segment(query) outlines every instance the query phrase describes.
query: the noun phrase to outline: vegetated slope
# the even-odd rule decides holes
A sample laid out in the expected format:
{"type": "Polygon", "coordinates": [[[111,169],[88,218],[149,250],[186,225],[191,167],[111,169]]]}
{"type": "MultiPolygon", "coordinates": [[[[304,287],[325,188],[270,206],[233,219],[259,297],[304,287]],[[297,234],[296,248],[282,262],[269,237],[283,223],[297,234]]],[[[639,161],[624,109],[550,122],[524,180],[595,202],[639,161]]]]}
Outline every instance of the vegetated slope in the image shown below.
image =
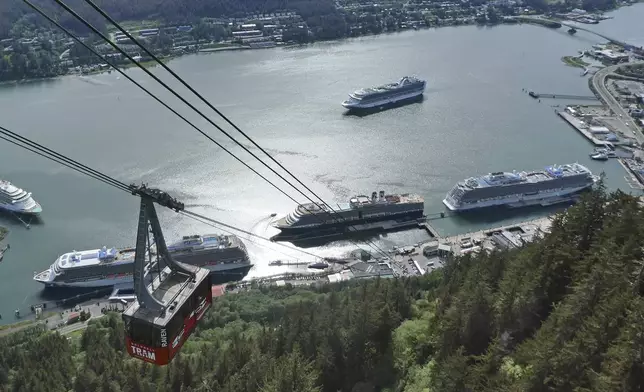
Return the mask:
{"type": "MultiPolygon", "coordinates": [[[[168,23],[192,21],[204,17],[243,17],[253,13],[267,13],[287,10],[296,11],[306,18],[312,15],[323,15],[336,13],[333,1],[329,0],[95,0],[94,2],[102,8],[117,21],[153,19],[168,23]]],[[[21,1],[2,1],[0,5],[0,37],[8,36],[14,24],[27,15],[35,13],[21,1]]],[[[81,24],[53,1],[43,0],[32,0],[33,3],[44,9],[65,26],[74,29],[78,32],[85,32],[81,24]]],[[[82,0],[66,0],[66,4],[100,28],[105,30],[105,22],[96,12],[82,0]]],[[[38,17],[45,24],[49,23],[42,18],[38,17]]]]}
{"type": "Polygon", "coordinates": [[[638,199],[619,193],[607,196],[600,191],[592,194],[579,205],[553,219],[552,233],[540,241],[516,251],[462,259],[447,266],[426,343],[432,347],[433,354],[418,359],[416,367],[409,367],[403,379],[407,380],[410,392],[431,385],[430,391],[630,391],[640,390],[644,372],[642,357],[644,302],[642,298],[643,288],[642,236],[644,232],[644,215],[638,199]]]}
{"type": "Polygon", "coordinates": [[[644,230],[644,212],[636,199],[621,193],[610,195],[598,191],[554,220],[551,234],[523,249],[455,259],[442,270],[420,278],[362,281],[313,289],[293,288],[264,288],[218,298],[197,331],[170,366],[159,368],[128,358],[124,353],[121,321],[116,314],[93,322],[83,335],[67,340],[56,335],[32,330],[20,332],[0,340],[0,383],[2,390],[23,391],[285,391],[361,392],[366,391],[637,391],[643,378],[642,363],[644,305],[641,281],[643,275],[641,241],[644,230]]]}

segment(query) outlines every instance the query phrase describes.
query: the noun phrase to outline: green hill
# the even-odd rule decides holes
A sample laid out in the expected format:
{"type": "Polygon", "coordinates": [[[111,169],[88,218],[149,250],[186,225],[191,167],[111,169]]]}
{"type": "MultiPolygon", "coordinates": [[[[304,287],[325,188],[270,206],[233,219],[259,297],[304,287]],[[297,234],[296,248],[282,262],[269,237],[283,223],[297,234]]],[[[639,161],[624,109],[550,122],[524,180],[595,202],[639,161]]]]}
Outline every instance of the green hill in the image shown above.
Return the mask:
{"type": "MultiPolygon", "coordinates": [[[[180,23],[193,21],[205,17],[236,17],[240,18],[255,13],[268,13],[288,10],[297,12],[305,19],[315,15],[327,15],[336,13],[333,0],[173,0],[95,0],[96,4],[102,8],[111,16],[119,22],[124,21],[159,20],[165,23],[180,23]]],[[[22,25],[33,24],[50,27],[48,22],[34,13],[30,8],[21,1],[1,1],[0,6],[0,39],[11,35],[12,28],[16,27],[20,29],[22,25]]],[[[54,2],[45,0],[32,0],[33,3],[44,9],[58,20],[61,24],[78,32],[86,32],[86,29],[63,9],[54,2]]],[[[86,18],[100,29],[106,30],[105,20],[82,0],[67,0],[66,4],[86,18]]]]}
{"type": "Polygon", "coordinates": [[[644,342],[643,257],[644,212],[637,199],[621,193],[607,195],[598,191],[554,219],[551,234],[521,249],[453,259],[444,269],[420,278],[364,281],[309,289],[287,287],[258,289],[219,297],[178,358],[166,368],[152,367],[124,355],[122,324],[117,314],[94,321],[84,333],[68,340],[53,333],[27,329],[0,340],[0,389],[10,391],[284,391],[364,392],[371,391],[445,392],[462,391],[639,391],[644,377],[642,350],[644,342]]]}

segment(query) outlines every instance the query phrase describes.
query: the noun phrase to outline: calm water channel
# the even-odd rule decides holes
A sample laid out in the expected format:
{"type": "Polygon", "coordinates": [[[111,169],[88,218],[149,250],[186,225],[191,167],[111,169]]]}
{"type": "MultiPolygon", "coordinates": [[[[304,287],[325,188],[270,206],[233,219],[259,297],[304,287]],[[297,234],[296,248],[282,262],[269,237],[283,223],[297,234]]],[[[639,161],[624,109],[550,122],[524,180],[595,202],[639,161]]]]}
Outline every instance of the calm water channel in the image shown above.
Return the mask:
{"type": "MultiPolygon", "coordinates": [[[[609,188],[627,188],[622,167],[616,162],[589,162],[590,145],[554,114],[555,106],[566,102],[552,100],[539,103],[526,95],[522,88],[543,92],[590,95],[586,81],[577,69],[564,66],[560,59],[601,41],[584,32],[572,37],[565,32],[524,25],[516,26],[444,28],[317,44],[302,48],[231,52],[188,56],[171,62],[171,67],[199,89],[206,97],[327,201],[344,201],[353,194],[380,190],[419,193],[425,197],[427,214],[443,211],[442,198],[454,183],[468,176],[500,170],[521,170],[577,161],[598,172],[605,171],[609,188]],[[354,89],[390,81],[412,73],[429,80],[424,102],[364,117],[345,116],[339,103],[354,89]]],[[[176,195],[192,210],[268,237],[270,213],[287,214],[294,204],[115,73],[82,78],[74,76],[43,82],[0,87],[0,124],[125,182],[146,182],[176,195]]],[[[0,313],[5,323],[13,320],[12,310],[38,302],[41,286],[32,281],[33,272],[47,267],[61,253],[95,247],[133,245],[138,211],[138,199],[5,143],[0,143],[0,176],[30,191],[44,207],[42,222],[27,230],[8,217],[0,217],[0,225],[9,227],[11,248],[0,265],[0,313]]],[[[644,44],[644,3],[614,12],[614,18],[592,28],[628,42],[644,44]]],[[[483,216],[477,219],[451,218],[432,222],[444,235],[525,219],[527,215],[545,213],[532,211],[512,216],[483,216]]],[[[246,242],[255,264],[251,277],[280,271],[266,265],[268,260],[301,255],[278,246],[246,242]]],[[[168,240],[190,233],[218,232],[212,228],[163,210],[161,215],[168,240]]],[[[419,240],[421,233],[406,233],[378,239],[383,247],[419,240]]],[[[180,110],[245,159],[250,158],[187,110],[180,110]]],[[[314,252],[324,255],[339,255],[353,247],[336,243],[314,252]]],[[[169,100],[142,72],[132,69],[130,74],[169,100]]],[[[253,162],[261,173],[268,172],[253,162]]]]}

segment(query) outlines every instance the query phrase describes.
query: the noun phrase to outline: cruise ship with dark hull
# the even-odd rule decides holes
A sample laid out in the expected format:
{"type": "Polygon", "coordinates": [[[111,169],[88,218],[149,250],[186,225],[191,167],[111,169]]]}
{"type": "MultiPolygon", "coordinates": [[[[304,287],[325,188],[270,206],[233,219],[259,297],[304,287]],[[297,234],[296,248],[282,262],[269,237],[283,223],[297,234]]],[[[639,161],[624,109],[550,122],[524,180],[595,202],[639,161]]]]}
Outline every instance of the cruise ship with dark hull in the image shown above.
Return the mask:
{"type": "MultiPolygon", "coordinates": [[[[72,252],[63,254],[46,270],[36,274],[33,279],[49,287],[94,288],[113,286],[127,287],[133,283],[134,260],[135,248],[115,249],[104,248],[72,252]]],[[[210,270],[213,283],[223,283],[243,279],[252,267],[246,248],[239,238],[233,235],[225,235],[209,234],[185,236],[180,241],[168,245],[168,250],[176,261],[205,268],[210,270]]]]}
{"type": "Polygon", "coordinates": [[[572,164],[547,166],[544,170],[525,172],[495,172],[483,176],[470,178],[460,182],[450,190],[443,201],[444,205],[451,211],[463,211],[496,206],[506,206],[512,208],[535,205],[546,206],[570,201],[581,192],[590,188],[599,180],[598,176],[593,175],[589,169],[577,163],[572,164]]]}
{"type": "Polygon", "coordinates": [[[397,82],[369,88],[360,89],[349,95],[349,99],[343,102],[342,106],[350,110],[358,111],[367,110],[410,101],[417,99],[423,95],[426,85],[426,81],[414,77],[404,76],[397,82]]]}
{"type": "Polygon", "coordinates": [[[424,200],[421,196],[413,194],[403,194],[385,195],[384,190],[379,193],[373,192],[371,198],[363,195],[356,196],[350,199],[349,203],[339,203],[332,206],[333,212],[325,205],[313,203],[299,205],[293,212],[272,225],[281,232],[270,239],[274,241],[302,242],[303,243],[337,239],[374,232],[390,231],[416,225],[424,215],[424,200]]]}

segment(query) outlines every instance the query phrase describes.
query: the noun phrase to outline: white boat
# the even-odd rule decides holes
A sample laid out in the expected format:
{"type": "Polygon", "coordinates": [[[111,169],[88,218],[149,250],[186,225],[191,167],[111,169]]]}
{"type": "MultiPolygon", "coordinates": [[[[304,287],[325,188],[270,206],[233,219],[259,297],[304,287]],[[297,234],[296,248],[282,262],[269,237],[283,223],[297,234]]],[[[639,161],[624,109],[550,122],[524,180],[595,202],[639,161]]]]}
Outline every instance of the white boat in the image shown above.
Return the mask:
{"type": "Polygon", "coordinates": [[[0,208],[13,213],[33,215],[36,215],[42,212],[42,206],[33,199],[31,194],[5,180],[0,180],[0,208]]]}
{"type": "Polygon", "coordinates": [[[593,175],[589,169],[582,165],[575,163],[559,166],[555,165],[547,167],[543,170],[527,172],[497,172],[482,176],[470,178],[458,183],[455,187],[450,190],[443,201],[446,207],[453,211],[462,211],[495,206],[506,206],[512,208],[533,205],[549,205],[555,202],[566,201],[575,194],[591,187],[599,180],[598,176],[593,175]]]}
{"type": "Polygon", "coordinates": [[[325,269],[329,267],[329,264],[323,261],[321,261],[317,262],[309,263],[308,268],[315,269],[325,269]]]}
{"type": "Polygon", "coordinates": [[[609,157],[608,157],[607,153],[602,152],[598,152],[598,153],[593,154],[589,157],[594,160],[604,161],[608,160],[609,157]]]}
{"type": "MultiPolygon", "coordinates": [[[[48,287],[69,287],[86,288],[115,286],[124,287],[131,287],[133,280],[135,249],[131,248],[120,249],[103,247],[102,248],[82,251],[74,251],[64,254],[57,258],[49,268],[39,273],[35,274],[34,279],[48,287]]],[[[180,241],[168,245],[168,250],[176,261],[205,268],[211,271],[211,280],[215,283],[223,283],[244,278],[252,266],[245,246],[237,236],[231,235],[206,234],[200,235],[184,236],[180,241]]]]}
{"type": "Polygon", "coordinates": [[[595,148],[591,154],[589,154],[592,159],[601,160],[606,160],[602,157],[604,156],[607,158],[616,158],[617,156],[616,152],[613,149],[609,148],[595,148]],[[599,156],[596,159],[595,156],[599,156]]]}
{"type": "Polygon", "coordinates": [[[422,95],[425,89],[426,81],[413,77],[405,76],[397,82],[375,87],[360,89],[349,95],[349,99],[343,102],[342,106],[350,110],[369,109],[374,108],[414,99],[422,95]]]}

